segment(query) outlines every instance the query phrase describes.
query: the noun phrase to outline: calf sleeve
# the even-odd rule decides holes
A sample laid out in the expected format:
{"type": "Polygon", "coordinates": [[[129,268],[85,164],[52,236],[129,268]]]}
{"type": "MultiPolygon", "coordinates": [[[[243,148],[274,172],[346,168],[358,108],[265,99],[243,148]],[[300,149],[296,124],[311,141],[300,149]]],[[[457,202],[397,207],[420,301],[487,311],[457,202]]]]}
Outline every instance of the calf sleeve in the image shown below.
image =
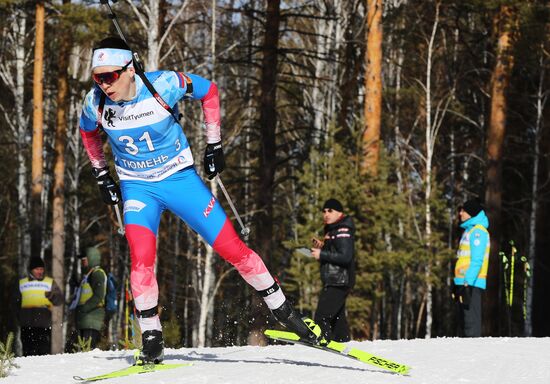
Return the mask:
{"type": "MultiPolygon", "coordinates": [[[[156,254],[156,236],[152,231],[143,226],[132,224],[128,224],[125,228],[126,236],[129,244],[131,260],[131,267],[130,280],[135,307],[139,312],[146,311],[157,306],[158,302],[159,291],[154,269],[156,254]]],[[[142,332],[149,330],[160,330],[161,326],[158,314],[153,315],[155,316],[147,317],[137,316],[142,332]]]]}
{"type": "Polygon", "coordinates": [[[275,309],[281,306],[286,299],[281,289],[269,289],[274,287],[278,288],[277,284],[269,272],[260,256],[244,244],[235,231],[231,222],[227,219],[213,244],[214,250],[223,258],[233,265],[246,282],[258,291],[270,292],[266,295],[262,295],[265,302],[270,309],[275,309]]]}

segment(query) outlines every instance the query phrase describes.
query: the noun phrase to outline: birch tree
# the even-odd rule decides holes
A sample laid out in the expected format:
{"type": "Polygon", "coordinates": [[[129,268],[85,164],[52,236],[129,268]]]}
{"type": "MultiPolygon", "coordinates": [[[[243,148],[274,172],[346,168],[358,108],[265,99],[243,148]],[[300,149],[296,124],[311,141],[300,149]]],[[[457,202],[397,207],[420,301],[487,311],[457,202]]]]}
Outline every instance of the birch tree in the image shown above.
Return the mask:
{"type": "MultiPolygon", "coordinates": [[[[213,267],[214,261],[214,249],[209,245],[205,243],[206,249],[204,264],[204,274],[202,282],[201,291],[199,317],[197,344],[198,347],[204,347],[206,344],[206,332],[207,316],[213,311],[214,297],[212,293],[215,279],[215,275],[213,267]]],[[[211,42],[210,49],[211,61],[211,80],[214,81],[216,74],[215,70],[216,60],[216,0],[212,0],[211,42]]],[[[215,197],[217,194],[217,184],[214,179],[210,181],[210,187],[215,197]]]]}
{"type": "Polygon", "coordinates": [[[545,78],[548,54],[544,49],[544,45],[541,44],[540,51],[538,89],[535,97],[536,119],[531,133],[533,137],[533,152],[532,154],[533,160],[530,211],[529,218],[529,230],[528,261],[530,264],[530,275],[528,282],[525,303],[524,336],[531,337],[533,333],[532,320],[534,280],[536,265],[537,220],[538,210],[540,197],[539,186],[539,173],[541,154],[540,145],[543,131],[545,126],[544,121],[544,113],[546,104],[548,97],[548,91],[545,87],[545,78]]]}
{"type": "Polygon", "coordinates": [[[163,45],[166,41],[174,26],[177,21],[186,9],[190,0],[182,0],[182,2],[165,31],[160,31],[159,25],[160,17],[160,6],[161,0],[142,0],[142,7],[138,8],[131,0],[127,0],[142,27],[146,31],[147,47],[147,59],[145,65],[146,71],[155,71],[159,69],[161,58],[161,50],[163,45]]]}
{"type": "Polygon", "coordinates": [[[30,52],[27,48],[26,40],[27,36],[26,26],[27,22],[27,15],[23,7],[15,6],[12,10],[7,28],[3,34],[4,41],[7,45],[7,51],[13,52],[13,58],[9,58],[5,54],[0,64],[0,78],[13,97],[13,115],[10,111],[12,107],[0,105],[1,109],[15,142],[17,162],[17,194],[18,216],[18,276],[24,276],[27,272],[26,267],[31,255],[31,215],[29,201],[29,170],[27,164],[27,160],[30,153],[29,148],[30,143],[29,116],[24,107],[25,85],[25,68],[30,60],[30,52]]]}
{"type": "Polygon", "coordinates": [[[432,315],[433,304],[432,297],[432,264],[435,260],[432,260],[432,223],[433,219],[432,208],[432,188],[434,183],[433,162],[437,137],[447,112],[449,104],[453,97],[454,91],[454,86],[445,95],[440,95],[440,99],[434,104],[434,88],[432,84],[434,52],[436,48],[435,41],[438,30],[441,3],[438,0],[435,4],[435,16],[427,46],[426,74],[424,87],[425,95],[425,116],[426,122],[425,139],[426,153],[423,159],[425,163],[424,196],[424,215],[425,223],[424,232],[427,251],[430,253],[425,269],[426,283],[426,338],[431,338],[433,316],[432,315]]]}

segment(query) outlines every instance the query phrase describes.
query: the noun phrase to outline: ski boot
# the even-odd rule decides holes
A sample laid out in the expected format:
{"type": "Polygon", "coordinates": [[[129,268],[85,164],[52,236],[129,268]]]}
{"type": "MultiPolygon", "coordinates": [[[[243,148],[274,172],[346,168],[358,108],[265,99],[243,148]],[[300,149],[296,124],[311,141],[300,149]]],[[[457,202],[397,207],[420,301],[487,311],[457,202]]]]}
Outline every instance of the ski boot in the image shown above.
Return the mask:
{"type": "Polygon", "coordinates": [[[302,319],[294,309],[293,309],[288,300],[286,300],[279,308],[272,310],[272,312],[276,319],[284,326],[299,336],[306,341],[313,344],[318,344],[321,340],[321,331],[318,325],[317,325],[310,319],[306,318],[302,319]]]}
{"type": "Polygon", "coordinates": [[[138,365],[145,365],[158,364],[162,362],[164,358],[164,343],[163,338],[162,331],[156,330],[149,330],[142,333],[142,348],[137,357],[135,364],[138,365]]]}

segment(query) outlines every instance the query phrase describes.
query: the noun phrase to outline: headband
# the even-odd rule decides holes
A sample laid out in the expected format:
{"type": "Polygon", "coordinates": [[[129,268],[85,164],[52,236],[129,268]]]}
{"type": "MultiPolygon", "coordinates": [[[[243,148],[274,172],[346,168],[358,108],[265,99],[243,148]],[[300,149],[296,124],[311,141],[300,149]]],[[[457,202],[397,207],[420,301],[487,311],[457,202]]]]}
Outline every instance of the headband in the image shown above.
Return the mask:
{"type": "MultiPolygon", "coordinates": [[[[100,48],[93,51],[92,65],[92,69],[101,66],[119,66],[123,67],[133,59],[131,51],[123,49],[109,48],[100,48]]],[[[133,66],[131,62],[129,67],[133,66]]]]}

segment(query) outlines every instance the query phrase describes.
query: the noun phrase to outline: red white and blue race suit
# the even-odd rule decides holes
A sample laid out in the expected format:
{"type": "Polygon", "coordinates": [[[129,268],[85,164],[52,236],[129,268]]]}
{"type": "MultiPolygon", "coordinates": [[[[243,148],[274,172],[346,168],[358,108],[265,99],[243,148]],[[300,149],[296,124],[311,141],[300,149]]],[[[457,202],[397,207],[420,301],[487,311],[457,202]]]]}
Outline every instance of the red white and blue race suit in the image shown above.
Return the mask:
{"type": "MultiPolygon", "coordinates": [[[[115,102],[106,97],[102,116],[98,116],[101,91],[97,86],[86,95],[80,120],[80,130],[83,142],[93,168],[102,168],[106,166],[100,134],[100,126],[105,131],[112,149],[116,171],[119,177],[124,205],[124,222],[131,258],[131,285],[137,311],[144,311],[158,306],[158,287],[154,270],[156,254],[156,238],[162,211],[167,209],[179,216],[226,260],[232,264],[246,281],[258,291],[265,291],[276,283],[260,257],[241,241],[220,204],[198,175],[194,167],[194,162],[187,139],[181,127],[167,110],[152,95],[139,76],[135,76],[136,95],[131,101],[115,102]]],[[[144,73],[162,98],[173,110],[177,111],[177,102],[184,97],[201,101],[206,131],[207,144],[221,141],[220,130],[220,112],[218,90],[215,84],[197,75],[171,71],[144,73]],[[192,82],[192,93],[186,95],[188,81],[192,82]]],[[[279,289],[263,298],[270,309],[278,308],[285,300],[284,293],[279,289]]],[[[140,319],[141,330],[161,329],[159,318],[140,319]]]]}

